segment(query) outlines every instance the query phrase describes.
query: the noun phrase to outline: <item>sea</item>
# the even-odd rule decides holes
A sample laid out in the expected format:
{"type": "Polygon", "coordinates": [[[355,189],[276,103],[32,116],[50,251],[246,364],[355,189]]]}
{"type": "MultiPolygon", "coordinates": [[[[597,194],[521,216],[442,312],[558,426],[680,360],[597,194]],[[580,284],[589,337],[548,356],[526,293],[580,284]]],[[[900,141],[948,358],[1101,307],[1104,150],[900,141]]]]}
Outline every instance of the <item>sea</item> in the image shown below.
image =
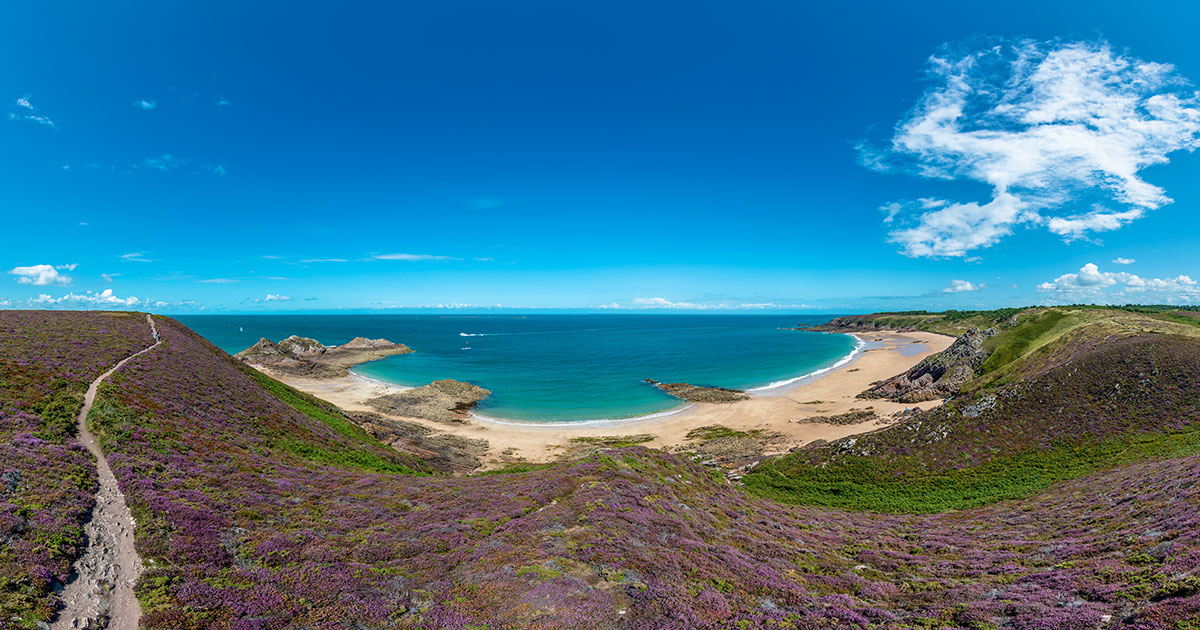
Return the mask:
{"type": "Polygon", "coordinates": [[[671,413],[685,404],[646,383],[646,379],[749,390],[769,396],[850,360],[859,348],[854,336],[795,330],[797,326],[828,322],[830,315],[690,314],[537,314],[517,315],[392,314],[336,315],[183,315],[177,319],[232,355],[265,337],[276,342],[293,334],[316,339],[326,345],[340,345],[355,337],[382,338],[408,345],[414,352],[356,366],[352,371],[368,378],[413,388],[441,378],[466,381],[493,391],[475,410],[478,415],[498,421],[545,423],[601,422],[671,413]]]}

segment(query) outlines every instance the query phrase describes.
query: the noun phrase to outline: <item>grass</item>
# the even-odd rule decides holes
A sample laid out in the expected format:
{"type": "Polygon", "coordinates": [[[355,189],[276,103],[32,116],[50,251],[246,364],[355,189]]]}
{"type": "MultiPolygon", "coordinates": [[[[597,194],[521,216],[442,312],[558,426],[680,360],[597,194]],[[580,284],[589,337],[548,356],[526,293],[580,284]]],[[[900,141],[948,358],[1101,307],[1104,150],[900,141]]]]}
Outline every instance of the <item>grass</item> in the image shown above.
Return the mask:
{"type": "Polygon", "coordinates": [[[375,440],[360,427],[345,417],[326,403],[295,389],[256,370],[248,367],[244,369],[249,376],[275,397],[307,416],[325,424],[343,436],[365,442],[377,444],[375,440]]]}
{"type": "Polygon", "coordinates": [[[1017,326],[1005,329],[1000,334],[985,341],[984,348],[991,352],[981,368],[981,374],[987,374],[1013,362],[1022,356],[1030,349],[1044,344],[1049,332],[1067,317],[1066,313],[1051,309],[1033,315],[1017,326]]]}
{"type": "Polygon", "coordinates": [[[273,446],[287,453],[315,462],[373,472],[407,475],[428,475],[432,473],[413,469],[371,453],[324,447],[312,443],[285,438],[274,441],[273,446]]]}
{"type": "MultiPolygon", "coordinates": [[[[412,466],[399,463],[374,453],[337,447],[327,447],[316,443],[289,438],[280,438],[271,443],[273,447],[301,458],[318,463],[352,468],[365,471],[409,475],[432,475],[432,470],[417,458],[411,458],[412,466]]],[[[328,426],[342,436],[384,449],[388,449],[330,405],[308,394],[299,391],[254,369],[243,367],[244,371],[256,382],[276,398],[303,414],[328,426]]]]}
{"type": "Polygon", "coordinates": [[[1181,457],[1200,453],[1200,429],[1180,432],[1123,436],[1092,445],[1060,446],[1050,449],[997,458],[983,465],[922,476],[899,474],[866,458],[835,467],[790,466],[788,460],[765,461],[741,481],[752,494],[782,502],[876,512],[911,513],[928,513],[971,508],[999,501],[1029,497],[1058,482],[1149,459],[1181,457]]]}

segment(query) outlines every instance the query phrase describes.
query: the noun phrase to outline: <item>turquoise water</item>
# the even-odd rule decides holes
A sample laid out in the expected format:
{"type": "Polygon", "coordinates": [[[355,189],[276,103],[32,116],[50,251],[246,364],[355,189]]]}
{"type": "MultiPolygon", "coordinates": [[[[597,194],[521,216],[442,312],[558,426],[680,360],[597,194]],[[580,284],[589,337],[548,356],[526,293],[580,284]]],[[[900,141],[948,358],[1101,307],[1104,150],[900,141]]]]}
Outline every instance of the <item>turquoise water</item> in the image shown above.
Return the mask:
{"type": "Polygon", "coordinates": [[[788,330],[784,328],[827,321],[829,316],[572,314],[552,315],[439,316],[435,315],[215,315],[179,317],[181,321],[227,352],[236,353],[264,337],[277,341],[291,334],[314,338],[327,345],[338,345],[358,336],[384,338],[409,345],[416,352],[354,367],[354,371],[366,377],[416,387],[437,379],[450,378],[474,383],[494,392],[476,410],[486,417],[538,422],[556,422],[635,417],[678,408],[682,402],[645,383],[643,379],[748,389],[784,382],[833,365],[854,351],[855,339],[845,335],[788,330]]]}

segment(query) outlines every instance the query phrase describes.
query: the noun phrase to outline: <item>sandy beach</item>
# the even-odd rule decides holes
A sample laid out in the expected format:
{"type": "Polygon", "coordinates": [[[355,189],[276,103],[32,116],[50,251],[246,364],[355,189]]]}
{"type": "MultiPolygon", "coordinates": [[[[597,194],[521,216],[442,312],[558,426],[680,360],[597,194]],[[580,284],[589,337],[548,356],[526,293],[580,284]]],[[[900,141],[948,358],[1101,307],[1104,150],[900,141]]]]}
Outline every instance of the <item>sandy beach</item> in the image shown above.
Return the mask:
{"type": "MultiPolygon", "coordinates": [[[[869,407],[881,418],[912,407],[935,407],[940,401],[911,404],[859,399],[855,396],[875,382],[903,372],[925,358],[945,349],[954,341],[951,337],[925,332],[874,332],[855,334],[865,344],[853,360],[814,378],[772,390],[753,392],[752,399],[728,404],[693,403],[676,410],[642,418],[591,423],[539,424],[492,420],[474,415],[468,423],[453,424],[396,416],[402,420],[419,423],[440,432],[489,441],[490,447],[484,462],[489,468],[514,461],[545,462],[555,460],[570,447],[572,438],[649,434],[655,437],[645,446],[670,449],[685,444],[689,430],[716,424],[735,430],[763,429],[783,435],[771,445],[774,454],[818,439],[831,440],[877,429],[886,425],[877,420],[847,425],[795,421],[806,417],[835,415],[869,407]]],[[[365,403],[368,399],[409,388],[385,383],[354,374],[337,379],[309,379],[271,373],[273,377],[349,411],[376,411],[365,403]]]]}

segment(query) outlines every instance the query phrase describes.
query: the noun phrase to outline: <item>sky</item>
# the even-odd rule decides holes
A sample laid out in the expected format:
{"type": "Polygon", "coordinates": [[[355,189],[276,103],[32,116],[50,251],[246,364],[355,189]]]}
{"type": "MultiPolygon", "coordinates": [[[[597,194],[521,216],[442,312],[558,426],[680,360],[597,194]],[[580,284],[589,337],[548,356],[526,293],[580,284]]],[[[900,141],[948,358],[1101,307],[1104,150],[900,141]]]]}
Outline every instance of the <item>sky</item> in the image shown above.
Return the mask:
{"type": "Polygon", "coordinates": [[[369,311],[413,308],[783,312],[972,308],[1081,302],[1200,303],[1200,191],[1199,4],[1192,2],[817,3],[785,2],[446,2],[11,3],[0,28],[0,184],[0,308],[133,308],[168,313],[369,311]]]}

